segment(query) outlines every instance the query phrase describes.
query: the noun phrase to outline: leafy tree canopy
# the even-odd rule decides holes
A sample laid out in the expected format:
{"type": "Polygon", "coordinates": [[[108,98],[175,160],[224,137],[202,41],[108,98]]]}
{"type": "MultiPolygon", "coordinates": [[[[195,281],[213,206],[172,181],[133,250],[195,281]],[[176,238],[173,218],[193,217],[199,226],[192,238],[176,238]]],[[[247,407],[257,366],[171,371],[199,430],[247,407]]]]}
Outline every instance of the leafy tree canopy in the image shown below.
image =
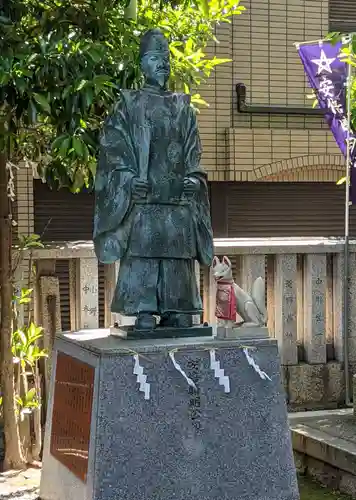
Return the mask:
{"type": "MultiPolygon", "coordinates": [[[[239,15],[244,9],[238,0],[180,0],[163,3],[159,0],[141,0],[137,7],[137,19],[131,20],[125,16],[126,0],[8,0],[9,8],[0,11],[0,151],[6,151],[8,159],[14,162],[24,159],[36,161],[41,175],[45,176],[48,182],[70,187],[74,191],[90,185],[95,175],[99,131],[103,121],[116,100],[119,88],[135,88],[142,82],[138,62],[138,48],[141,33],[152,27],[158,27],[163,30],[170,42],[172,61],[172,75],[169,86],[173,89],[188,92],[207,78],[215,66],[228,60],[208,56],[203,52],[209,42],[215,41],[215,24],[230,21],[232,15],[239,15]]],[[[198,93],[192,98],[196,105],[205,104],[198,93]]]]}

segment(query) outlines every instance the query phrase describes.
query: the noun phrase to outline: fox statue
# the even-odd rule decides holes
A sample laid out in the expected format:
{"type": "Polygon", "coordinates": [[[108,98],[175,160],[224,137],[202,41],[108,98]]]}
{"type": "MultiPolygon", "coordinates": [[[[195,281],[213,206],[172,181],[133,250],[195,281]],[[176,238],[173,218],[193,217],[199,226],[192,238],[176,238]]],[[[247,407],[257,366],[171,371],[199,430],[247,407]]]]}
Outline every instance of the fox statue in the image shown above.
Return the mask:
{"type": "Polygon", "coordinates": [[[265,305],[265,284],[262,277],[258,277],[252,285],[251,296],[235,283],[232,274],[232,267],[231,262],[228,257],[224,256],[221,262],[215,255],[212,265],[212,270],[214,278],[217,284],[216,305],[216,317],[218,321],[218,326],[223,326],[230,327],[242,325],[247,326],[265,326],[267,321],[267,313],[265,305]],[[236,324],[236,313],[241,317],[242,323],[236,324]]]}

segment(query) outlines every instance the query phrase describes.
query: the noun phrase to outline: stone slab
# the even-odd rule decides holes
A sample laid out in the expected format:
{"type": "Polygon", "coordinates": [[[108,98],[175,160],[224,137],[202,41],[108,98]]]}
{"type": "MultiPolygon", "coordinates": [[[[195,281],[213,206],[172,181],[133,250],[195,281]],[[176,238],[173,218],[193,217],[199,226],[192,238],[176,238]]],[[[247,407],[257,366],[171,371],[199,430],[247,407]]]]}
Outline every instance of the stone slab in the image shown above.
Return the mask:
{"type": "Polygon", "coordinates": [[[155,329],[149,330],[136,330],[134,325],[126,325],[119,328],[113,326],[110,330],[112,335],[121,338],[130,340],[145,339],[151,338],[152,339],[178,338],[197,337],[211,337],[213,334],[213,330],[211,326],[205,325],[195,325],[191,327],[182,328],[166,327],[157,326],[155,329]]]}
{"type": "Polygon", "coordinates": [[[167,339],[132,341],[117,339],[109,335],[109,330],[90,334],[84,332],[58,337],[55,344],[55,353],[62,352],[91,365],[95,370],[94,397],[87,481],[83,483],[50,455],[51,418],[55,369],[53,375],[43,460],[43,471],[40,496],[42,500],[172,500],[276,500],[297,500],[299,497],[284,395],[282,389],[277,344],[274,339],[247,340],[243,342],[257,367],[250,365],[239,340],[223,341],[210,338],[167,339]],[[146,400],[133,372],[136,354],[150,387],[150,397],[146,400]],[[230,392],[225,382],[211,366],[214,357],[229,378],[230,392]],[[195,385],[191,387],[172,361],[171,356],[195,385]],[[270,379],[261,377],[258,372],[258,366],[270,379]]]}
{"type": "Polygon", "coordinates": [[[243,339],[264,339],[269,338],[268,327],[250,326],[247,327],[242,325],[242,326],[230,328],[231,327],[219,326],[217,328],[217,338],[222,340],[243,339]]]}

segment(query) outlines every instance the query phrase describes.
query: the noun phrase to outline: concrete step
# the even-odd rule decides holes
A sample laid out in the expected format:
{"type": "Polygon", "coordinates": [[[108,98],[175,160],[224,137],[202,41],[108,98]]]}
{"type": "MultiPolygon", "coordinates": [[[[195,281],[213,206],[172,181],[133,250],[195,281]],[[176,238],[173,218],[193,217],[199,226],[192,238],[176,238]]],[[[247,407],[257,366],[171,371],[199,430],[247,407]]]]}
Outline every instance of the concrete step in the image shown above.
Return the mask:
{"type": "Polygon", "coordinates": [[[297,468],[300,472],[304,472],[330,487],[339,490],[356,498],[356,419],[351,408],[339,410],[295,413],[289,415],[289,419],[297,468]]]}

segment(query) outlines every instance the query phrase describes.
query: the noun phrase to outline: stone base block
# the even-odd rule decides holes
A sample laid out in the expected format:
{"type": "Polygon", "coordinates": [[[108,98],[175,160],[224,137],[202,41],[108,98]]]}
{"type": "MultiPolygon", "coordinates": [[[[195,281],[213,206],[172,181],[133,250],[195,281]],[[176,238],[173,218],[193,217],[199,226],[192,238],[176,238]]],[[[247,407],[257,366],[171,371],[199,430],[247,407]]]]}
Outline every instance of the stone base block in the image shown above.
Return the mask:
{"type": "Polygon", "coordinates": [[[356,476],[348,472],[339,469],[322,461],[298,452],[294,452],[297,469],[299,473],[310,477],[329,488],[335,491],[339,491],[350,496],[350,498],[356,498],[356,476]]]}
{"type": "Polygon", "coordinates": [[[269,338],[269,333],[267,327],[252,326],[228,327],[222,326],[218,326],[217,329],[217,335],[216,335],[219,340],[246,339],[264,339],[269,338]]]}
{"type": "Polygon", "coordinates": [[[297,500],[299,496],[284,394],[282,390],[277,345],[275,339],[245,340],[242,347],[240,341],[221,341],[210,338],[126,341],[98,331],[98,334],[58,336],[55,343],[52,376],[44,450],[42,479],[40,495],[42,500],[230,500],[297,500]]]}
{"type": "Polygon", "coordinates": [[[337,407],[344,402],[344,377],[343,370],[340,363],[336,362],[330,362],[323,365],[312,365],[304,363],[298,365],[282,366],[282,378],[288,402],[291,408],[295,408],[299,410],[322,409],[329,407],[337,407]]]}

